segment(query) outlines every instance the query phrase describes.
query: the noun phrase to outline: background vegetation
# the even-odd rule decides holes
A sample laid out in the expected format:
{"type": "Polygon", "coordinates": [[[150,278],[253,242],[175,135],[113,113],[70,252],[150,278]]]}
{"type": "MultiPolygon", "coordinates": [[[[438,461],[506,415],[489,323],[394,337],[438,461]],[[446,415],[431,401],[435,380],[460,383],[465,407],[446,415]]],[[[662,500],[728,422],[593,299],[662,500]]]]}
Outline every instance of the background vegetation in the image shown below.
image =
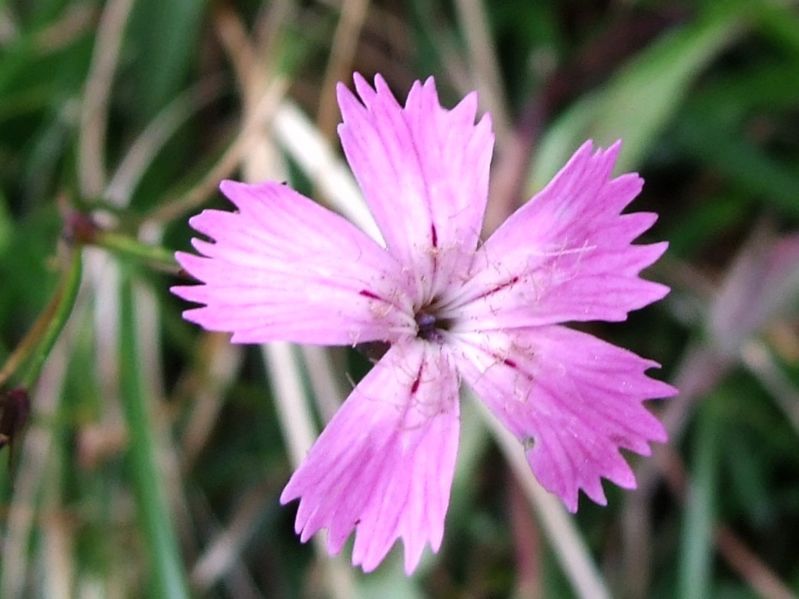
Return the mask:
{"type": "Polygon", "coordinates": [[[7,597],[572,597],[790,597],[799,592],[799,12],[793,0],[437,1],[334,0],[257,2],[253,0],[0,0],[0,352],[4,410],[0,433],[13,437],[13,460],[0,459],[0,596],[7,597]],[[435,74],[442,97],[450,104],[474,88],[495,118],[497,137],[489,228],[543,184],[583,139],[625,140],[622,168],[640,170],[648,184],[636,207],[661,213],[650,239],[669,239],[672,250],[649,275],[673,286],[670,298],[614,326],[590,325],[590,331],[663,363],[660,375],[683,390],[679,398],[655,406],[672,433],[651,459],[633,459],[641,487],[633,493],[611,488],[605,509],[583,501],[577,517],[568,517],[519,465],[518,452],[466,401],[459,464],[443,549],[407,580],[396,551],[376,573],[366,576],[348,566],[349,552],[330,560],[316,544],[300,545],[293,532],[294,506],[280,508],[277,498],[296,461],[369,363],[351,350],[231,346],[225,336],[205,334],[181,319],[182,303],[167,292],[179,279],[170,252],[188,247],[187,217],[208,205],[223,205],[215,188],[221,178],[280,178],[357,219],[361,208],[335,138],[334,81],[351,81],[351,72],[382,73],[402,97],[413,80],[435,74]],[[20,386],[29,391],[31,414],[23,432],[26,402],[20,386]]]}

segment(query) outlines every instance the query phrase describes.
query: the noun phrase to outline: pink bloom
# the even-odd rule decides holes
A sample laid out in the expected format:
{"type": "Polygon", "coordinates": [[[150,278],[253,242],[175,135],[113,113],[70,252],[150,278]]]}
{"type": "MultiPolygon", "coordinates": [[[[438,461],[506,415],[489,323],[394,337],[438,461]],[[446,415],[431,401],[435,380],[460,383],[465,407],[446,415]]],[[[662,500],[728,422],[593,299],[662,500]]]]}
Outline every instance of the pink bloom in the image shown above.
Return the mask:
{"type": "Polygon", "coordinates": [[[471,93],[451,111],[440,106],[433,79],[414,84],[403,108],[378,75],[374,88],[356,74],[357,97],[341,84],[337,96],[344,119],[339,129],[343,148],[385,241],[372,239],[345,219],[283,185],[272,182],[255,185],[224,181],[220,188],[239,211],[204,210],[190,224],[215,242],[193,240],[199,255],[177,253],[181,266],[203,284],[173,288],[177,296],[205,305],[185,312],[185,317],[209,330],[233,332],[233,342],[262,343],[279,340],[299,343],[352,345],[372,341],[389,342],[389,351],[351,393],[286,486],[280,501],[300,500],[295,526],[303,541],[327,527],[329,552],[336,553],[354,530],[353,563],[368,571],[377,567],[398,537],[404,541],[406,572],[415,570],[426,543],[439,550],[457,453],[459,416],[458,387],[462,378],[524,445],[529,464],[540,482],[575,512],[580,488],[594,501],[605,505],[602,476],[627,489],[636,486],[633,474],[618,449],[649,455],[649,442],[666,440],[665,428],[641,405],[644,400],[672,396],[674,388],[644,375],[655,363],[561,324],[569,321],[616,320],[663,297],[669,288],[638,276],[665,251],[667,244],[631,245],[657,218],[653,213],[620,214],[641,190],[643,180],[634,173],[610,178],[620,145],[597,151],[586,141],[548,186],[518,210],[482,245],[479,238],[487,195],[493,136],[488,114],[475,123],[477,97],[471,93]]]}

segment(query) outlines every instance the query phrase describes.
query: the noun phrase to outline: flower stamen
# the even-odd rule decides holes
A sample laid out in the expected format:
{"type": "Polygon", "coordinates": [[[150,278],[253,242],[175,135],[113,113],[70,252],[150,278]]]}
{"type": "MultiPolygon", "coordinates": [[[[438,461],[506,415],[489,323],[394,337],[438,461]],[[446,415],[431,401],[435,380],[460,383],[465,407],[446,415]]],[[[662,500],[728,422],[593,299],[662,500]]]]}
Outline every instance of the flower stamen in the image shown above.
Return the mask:
{"type": "Polygon", "coordinates": [[[450,321],[446,319],[440,318],[435,314],[423,309],[416,312],[415,319],[417,326],[417,337],[426,341],[441,343],[444,341],[443,331],[449,330],[450,325],[450,321]]]}

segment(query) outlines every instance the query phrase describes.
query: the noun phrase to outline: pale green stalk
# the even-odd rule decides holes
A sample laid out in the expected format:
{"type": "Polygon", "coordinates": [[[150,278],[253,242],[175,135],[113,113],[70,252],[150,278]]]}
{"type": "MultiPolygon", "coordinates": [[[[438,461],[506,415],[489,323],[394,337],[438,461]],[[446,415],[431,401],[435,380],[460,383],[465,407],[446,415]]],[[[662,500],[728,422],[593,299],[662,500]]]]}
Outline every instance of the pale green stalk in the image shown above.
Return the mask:
{"type": "Polygon", "coordinates": [[[610,599],[610,594],[583,538],[574,523],[558,500],[541,486],[535,478],[525,458],[522,446],[514,436],[504,428],[481,402],[472,397],[474,403],[479,406],[489,427],[501,450],[512,469],[531,505],[538,515],[538,520],[561,567],[577,596],[586,599],[610,599]]]}
{"type": "Polygon", "coordinates": [[[184,571],[172,518],[164,491],[166,484],[163,474],[159,471],[153,427],[151,398],[146,395],[141,374],[141,358],[137,336],[132,285],[128,274],[124,272],[121,287],[119,357],[120,393],[129,435],[129,455],[132,477],[143,536],[152,566],[152,591],[158,597],[181,599],[189,597],[184,571]]]}

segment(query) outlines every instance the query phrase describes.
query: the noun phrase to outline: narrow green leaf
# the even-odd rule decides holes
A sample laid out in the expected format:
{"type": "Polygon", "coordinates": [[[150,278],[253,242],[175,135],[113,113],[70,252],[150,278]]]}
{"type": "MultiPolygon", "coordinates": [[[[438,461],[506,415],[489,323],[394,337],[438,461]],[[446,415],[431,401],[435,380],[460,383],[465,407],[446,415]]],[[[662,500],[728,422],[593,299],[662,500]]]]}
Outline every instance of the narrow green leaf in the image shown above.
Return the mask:
{"type": "Polygon", "coordinates": [[[8,208],[8,200],[4,192],[0,189],[0,256],[4,253],[10,245],[13,234],[14,226],[13,219],[8,208]]]}
{"type": "Polygon", "coordinates": [[[165,2],[158,0],[139,0],[135,5],[130,35],[138,53],[134,66],[136,80],[141,82],[139,90],[138,116],[142,122],[148,121],[176,95],[183,89],[188,78],[190,63],[194,59],[200,25],[207,3],[202,0],[172,0],[165,2]]]}
{"type": "Polygon", "coordinates": [[[782,162],[771,156],[760,147],[748,141],[735,132],[715,123],[710,114],[703,118],[684,118],[681,126],[675,129],[675,137],[684,151],[709,164],[728,178],[741,190],[753,195],[757,199],[795,217],[799,213],[799,172],[794,164],[782,162]]]}
{"type": "Polygon", "coordinates": [[[799,17],[796,13],[795,6],[791,3],[767,2],[758,2],[754,13],[761,31],[790,51],[799,56],[799,17]]]}
{"type": "Polygon", "coordinates": [[[679,563],[679,591],[678,596],[684,599],[700,599],[713,596],[711,587],[713,542],[715,515],[714,503],[716,495],[719,437],[720,429],[717,416],[713,412],[711,403],[702,405],[697,423],[691,484],[683,522],[682,541],[679,563]]]}
{"type": "Polygon", "coordinates": [[[709,17],[677,31],[667,33],[629,63],[602,89],[581,99],[552,126],[542,140],[537,152],[533,172],[532,187],[539,190],[565,162],[573,151],[586,139],[593,139],[601,145],[607,145],[620,138],[625,140],[618,166],[619,170],[628,170],[639,164],[679,106],[690,88],[691,82],[733,37],[739,25],[738,12],[732,10],[709,17]]]}
{"type": "Polygon", "coordinates": [[[173,253],[160,246],[146,244],[133,237],[118,232],[100,231],[92,242],[96,245],[109,250],[121,257],[143,262],[163,270],[177,272],[178,266],[175,260],[173,253]]]}
{"type": "Polygon", "coordinates": [[[80,285],[82,273],[82,260],[80,248],[73,248],[69,265],[62,278],[61,284],[51,302],[45,310],[46,324],[42,330],[42,334],[33,350],[23,375],[20,380],[20,385],[27,389],[31,389],[40,375],[41,370],[54,345],[72,312],[77,296],[80,285]]]}
{"type": "Polygon", "coordinates": [[[122,272],[119,350],[120,391],[129,435],[129,455],[131,470],[143,535],[152,564],[152,587],[156,597],[183,599],[189,597],[184,570],[167,500],[164,495],[165,483],[158,468],[155,451],[156,443],[153,433],[151,398],[146,395],[141,375],[141,357],[138,347],[132,285],[129,273],[122,272]]]}

